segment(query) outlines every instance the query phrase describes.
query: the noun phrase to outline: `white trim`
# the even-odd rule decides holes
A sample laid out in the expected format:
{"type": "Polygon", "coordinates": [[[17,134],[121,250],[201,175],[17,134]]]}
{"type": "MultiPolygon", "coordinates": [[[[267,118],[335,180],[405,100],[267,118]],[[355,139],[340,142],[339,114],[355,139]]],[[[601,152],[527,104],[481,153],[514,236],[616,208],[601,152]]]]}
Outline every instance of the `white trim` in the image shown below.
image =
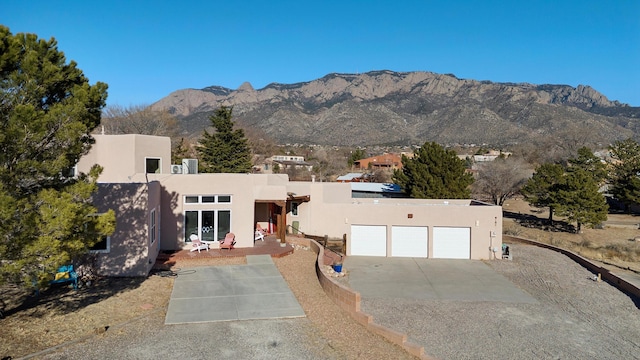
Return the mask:
{"type": "Polygon", "coordinates": [[[160,157],[153,157],[149,156],[151,157],[145,157],[144,165],[145,167],[145,173],[155,173],[159,174],[162,173],[162,158],[160,157]],[[147,160],[151,160],[149,159],[158,160],[158,171],[156,172],[149,172],[147,169],[147,160]]]}
{"type": "Polygon", "coordinates": [[[196,195],[190,194],[192,195],[183,195],[183,205],[206,204],[232,204],[233,199],[233,195],[229,194],[212,194],[200,195],[196,195]],[[229,202],[221,202],[218,197],[224,197],[229,197],[229,202]],[[206,197],[213,197],[213,201],[211,202],[208,201],[206,202],[202,200],[206,197]],[[187,198],[195,198],[198,200],[195,202],[186,202],[187,198]]]}
{"type": "MultiPolygon", "coordinates": [[[[201,241],[207,241],[209,242],[222,240],[217,238],[217,234],[219,230],[219,225],[218,221],[219,213],[225,211],[229,211],[229,232],[233,232],[232,229],[232,213],[233,213],[232,209],[226,208],[222,209],[203,209],[183,210],[183,220],[182,233],[184,237],[183,241],[186,244],[191,242],[187,233],[186,222],[186,212],[197,212],[197,232],[196,234],[201,241]],[[214,224],[212,229],[214,236],[214,240],[203,240],[202,212],[214,212],[213,218],[214,224]]],[[[206,234],[210,231],[205,231],[206,234]]]]}
{"type": "Polygon", "coordinates": [[[158,225],[158,223],[156,215],[156,209],[154,208],[155,209],[151,209],[150,213],[149,224],[149,238],[150,240],[148,244],[153,245],[157,239],[158,233],[157,229],[158,225]]]}

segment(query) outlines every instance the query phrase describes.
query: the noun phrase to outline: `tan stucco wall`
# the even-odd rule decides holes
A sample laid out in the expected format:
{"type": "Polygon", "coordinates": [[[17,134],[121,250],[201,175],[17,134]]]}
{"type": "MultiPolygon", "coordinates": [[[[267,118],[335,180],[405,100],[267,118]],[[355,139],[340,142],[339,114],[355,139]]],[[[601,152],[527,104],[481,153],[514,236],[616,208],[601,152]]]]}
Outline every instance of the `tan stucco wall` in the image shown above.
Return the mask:
{"type": "Polygon", "coordinates": [[[149,249],[148,228],[149,200],[147,183],[114,183],[112,184],[100,184],[96,198],[99,211],[103,212],[113,208],[116,216],[116,231],[110,238],[110,247],[108,253],[97,253],[97,270],[99,275],[108,276],[146,276],[149,272],[149,249]]]}
{"type": "Polygon", "coordinates": [[[433,227],[467,227],[471,229],[471,259],[493,259],[493,253],[490,248],[501,249],[502,237],[502,210],[500,206],[482,205],[472,205],[470,200],[381,199],[371,199],[351,198],[350,183],[292,183],[291,189],[295,189],[297,195],[310,195],[310,201],[299,205],[298,217],[289,215],[287,219],[289,225],[298,220],[302,233],[340,238],[347,233],[347,255],[349,255],[351,225],[387,225],[387,253],[390,254],[392,226],[427,226],[429,233],[429,246],[428,253],[432,254],[433,227]]]}
{"type": "Polygon", "coordinates": [[[391,226],[429,226],[429,255],[432,251],[433,226],[469,227],[471,231],[471,258],[476,259],[491,258],[490,246],[500,248],[502,239],[502,215],[500,206],[472,206],[469,200],[361,199],[351,199],[351,185],[346,183],[289,182],[288,176],[283,174],[170,174],[171,145],[169,138],[143,135],[96,135],[96,145],[78,164],[78,171],[85,172],[96,162],[105,168],[99,180],[103,185],[99,196],[101,208],[114,208],[117,214],[117,232],[111,239],[111,253],[100,257],[102,272],[111,275],[146,275],[160,250],[174,250],[188,247],[184,240],[184,211],[189,210],[231,210],[231,231],[236,234],[237,247],[252,247],[255,222],[263,221],[270,202],[284,203],[291,196],[300,197],[309,196],[311,201],[299,203],[297,216],[287,215],[287,225],[297,221],[301,231],[308,234],[340,237],[346,233],[349,247],[351,225],[385,225],[387,229],[387,247],[390,254],[391,226]],[[188,195],[232,195],[232,203],[185,204],[183,198],[188,195]],[[154,244],[149,243],[149,216],[152,209],[160,212],[160,239],[154,244]],[[161,158],[161,174],[145,174],[145,157],[161,158]]]}
{"type": "Polygon", "coordinates": [[[255,208],[257,200],[276,200],[283,201],[287,198],[286,187],[278,184],[283,184],[282,175],[225,174],[176,174],[174,175],[160,175],[148,176],[159,180],[162,184],[162,249],[169,250],[188,248],[188,244],[184,240],[184,211],[189,210],[231,210],[231,230],[236,236],[236,247],[254,247],[255,208]],[[188,195],[232,195],[232,203],[216,204],[184,204],[184,197],[188,195]]]}
{"type": "Polygon", "coordinates": [[[85,173],[95,164],[103,166],[103,172],[99,178],[99,182],[117,183],[132,182],[131,177],[136,174],[145,172],[145,157],[161,158],[161,174],[170,174],[171,156],[171,147],[170,138],[155,136],[131,134],[125,135],[93,135],[96,141],[89,153],[80,159],[77,165],[78,171],[85,173]]]}
{"type": "Polygon", "coordinates": [[[161,247],[162,237],[162,210],[161,206],[162,196],[162,189],[160,183],[156,181],[148,183],[148,195],[147,218],[147,227],[148,231],[147,236],[147,243],[149,244],[148,255],[147,270],[146,275],[150,272],[155,263],[161,247]],[[156,241],[151,244],[150,221],[151,211],[155,209],[156,213],[156,241]]]}

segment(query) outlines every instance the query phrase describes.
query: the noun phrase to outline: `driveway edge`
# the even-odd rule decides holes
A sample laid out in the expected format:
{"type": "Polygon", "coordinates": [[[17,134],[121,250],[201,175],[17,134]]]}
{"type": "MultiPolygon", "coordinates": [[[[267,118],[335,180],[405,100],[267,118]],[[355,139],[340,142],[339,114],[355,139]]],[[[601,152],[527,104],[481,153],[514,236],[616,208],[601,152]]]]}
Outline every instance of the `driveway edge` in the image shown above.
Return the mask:
{"type": "Polygon", "coordinates": [[[287,238],[286,241],[291,243],[309,247],[317,254],[317,259],[315,264],[317,277],[324,291],[338,306],[344,310],[355,320],[362,325],[368,330],[383,337],[389,341],[398,345],[410,354],[424,360],[435,360],[435,358],[425,354],[424,347],[407,340],[407,335],[378,324],[374,322],[373,316],[360,311],[361,297],[359,293],[339,283],[326,273],[323,266],[324,252],[324,248],[315,241],[307,238],[287,238]]]}
{"type": "Polygon", "coordinates": [[[640,288],[636,285],[624,279],[607,269],[598,265],[579,255],[570,251],[549,244],[543,243],[528,239],[513,236],[503,235],[503,244],[505,241],[510,241],[524,243],[556,251],[568,257],[585,268],[589,271],[595,274],[600,274],[602,279],[617,288],[622,292],[640,299],[640,288]]]}

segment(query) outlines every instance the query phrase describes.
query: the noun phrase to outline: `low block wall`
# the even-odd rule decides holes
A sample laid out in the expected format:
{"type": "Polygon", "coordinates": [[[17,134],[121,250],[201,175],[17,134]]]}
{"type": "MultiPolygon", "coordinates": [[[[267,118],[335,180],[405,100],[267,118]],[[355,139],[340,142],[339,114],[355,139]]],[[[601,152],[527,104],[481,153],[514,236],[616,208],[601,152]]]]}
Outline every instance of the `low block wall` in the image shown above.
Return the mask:
{"type": "Polygon", "coordinates": [[[633,284],[621,278],[610,270],[600,266],[581,256],[568,250],[564,249],[548,244],[543,243],[528,239],[504,235],[503,236],[503,243],[511,241],[524,243],[541,247],[560,252],[595,274],[601,274],[601,278],[625,293],[636,297],[640,299],[640,288],[633,284]]]}
{"type": "Polygon", "coordinates": [[[315,241],[310,239],[292,238],[286,238],[287,242],[309,247],[317,254],[316,269],[316,273],[321,286],[325,292],[337,305],[348,313],[351,317],[371,331],[400,346],[410,354],[425,360],[431,360],[435,359],[424,354],[424,347],[417,344],[407,341],[407,335],[396,331],[375,323],[372,316],[362,312],[360,308],[361,299],[360,294],[341,284],[334,280],[327,272],[326,274],[322,265],[327,257],[324,253],[324,248],[315,241]]]}

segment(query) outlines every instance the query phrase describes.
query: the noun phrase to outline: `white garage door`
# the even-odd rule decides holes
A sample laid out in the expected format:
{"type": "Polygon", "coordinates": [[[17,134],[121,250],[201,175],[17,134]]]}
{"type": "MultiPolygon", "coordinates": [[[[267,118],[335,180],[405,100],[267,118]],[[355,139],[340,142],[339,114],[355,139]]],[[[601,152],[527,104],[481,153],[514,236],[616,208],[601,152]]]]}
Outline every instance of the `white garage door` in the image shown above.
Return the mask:
{"type": "Polygon", "coordinates": [[[396,257],[421,257],[426,258],[428,255],[428,227],[392,226],[392,241],[391,256],[396,257]]]}
{"type": "Polygon", "coordinates": [[[470,259],[470,228],[444,227],[433,227],[433,258],[460,259],[470,259]]]}
{"type": "Polygon", "coordinates": [[[351,225],[351,231],[350,254],[360,256],[386,256],[386,226],[351,225]]]}

